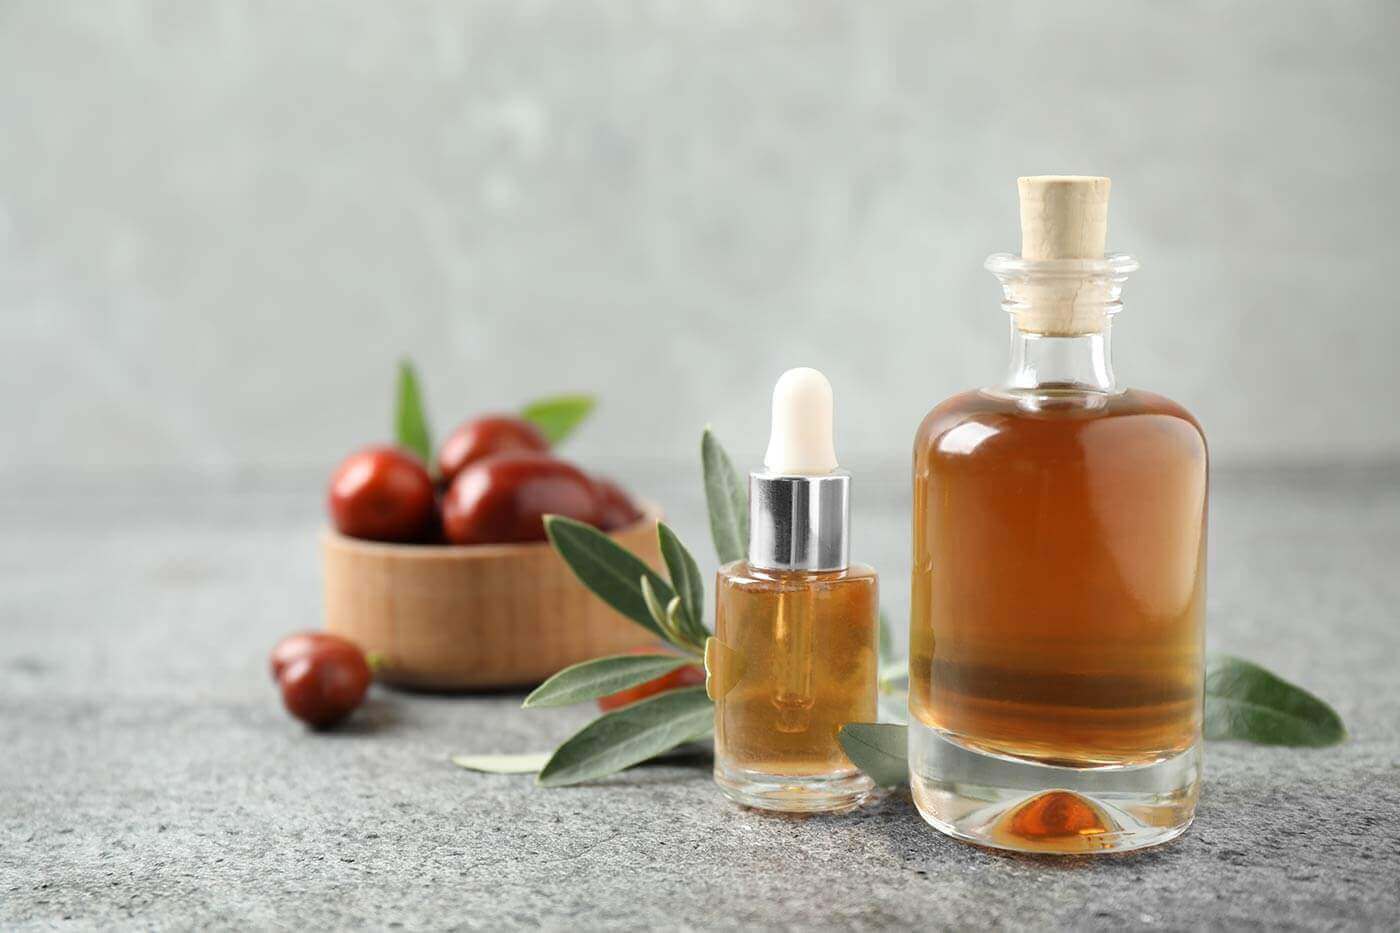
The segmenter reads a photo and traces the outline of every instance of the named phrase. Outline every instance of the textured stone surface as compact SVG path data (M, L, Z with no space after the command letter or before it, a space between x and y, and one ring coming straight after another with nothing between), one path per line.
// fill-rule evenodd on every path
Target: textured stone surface
M53 487L8 484L0 499L0 927L11 928L524 927L984 928L1268 926L1360 928L1390 926L1400 909L1400 684L1397 680L1400 529L1400 470L1220 475L1213 504L1209 641L1305 683L1336 705L1352 731L1344 747L1310 752L1211 744L1199 821L1181 841L1138 856L1062 861L995 854L947 840L919 822L905 793L892 793L854 816L790 819L743 811L724 803L709 780L703 757L641 768L590 787L540 791L525 777L470 774L447 763L449 753L545 749L585 720L586 711L520 712L516 695L457 698L378 691L344 731L309 735L282 713L263 664L277 636L318 620L317 478L216 484L180 475ZM869 481L857 515L856 552L885 569L889 605L903 608L906 525L899 478ZM664 500L697 550L708 551L693 481L634 474L628 478Z
M0 414L0 462L12 464L306 466L385 430L392 362L403 352L421 360L435 414L446 420L477 406L512 406L542 391L597 390L609 406L581 446L636 458L691 448L702 420L760 434L771 380L791 364L821 367L836 385L844 458L903 461L912 428L933 400L998 377L1004 364L1005 324L984 256L1017 247L1016 175L1045 172L1099 172L1115 179L1108 245L1141 255L1120 320L1120 371L1135 384L1163 388L1202 417L1220 459L1400 456L1400 424L1353 400L1395 396L1400 323L1383 271L1399 251L1394 154L1400 146L1400 5L1391 0L1121 3L1104 0L957 2L922 0L477 0L472 3L297 0L3 0L0 8Z

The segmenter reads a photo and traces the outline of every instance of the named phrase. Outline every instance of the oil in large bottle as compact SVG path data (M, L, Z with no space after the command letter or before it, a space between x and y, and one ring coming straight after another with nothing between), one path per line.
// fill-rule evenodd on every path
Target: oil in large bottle
M1144 763L1171 756L1189 747L1199 734L1201 710L1207 450L1199 426L1185 410L1158 395L1132 390L1105 397L1070 391L1060 398L1043 388L1022 397L978 391L961 394L933 409L916 436L914 472L915 520L911 642L911 712L920 722L995 753L1073 765Z

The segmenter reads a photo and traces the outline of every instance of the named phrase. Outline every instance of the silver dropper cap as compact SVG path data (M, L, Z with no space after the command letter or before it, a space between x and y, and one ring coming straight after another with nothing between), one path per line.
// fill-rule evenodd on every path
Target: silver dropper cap
M823 476L787 475L758 472L750 473L749 483L750 531L748 561L751 566L764 569L820 571L843 570L849 565L849 472L839 470Z
M815 369L802 368L786 371L774 386L771 440L765 458L765 469L749 474L750 531L747 563L756 568L789 571L829 571L845 569L849 563L849 502L850 474L838 468L832 439L833 403L830 383Z

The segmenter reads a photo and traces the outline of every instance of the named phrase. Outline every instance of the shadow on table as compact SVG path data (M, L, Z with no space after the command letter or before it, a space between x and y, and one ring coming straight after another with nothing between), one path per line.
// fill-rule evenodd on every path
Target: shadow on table
M372 735L390 731L401 722L401 717L393 701L371 695L362 704L348 719L329 729L315 730L315 735L330 737L352 737Z

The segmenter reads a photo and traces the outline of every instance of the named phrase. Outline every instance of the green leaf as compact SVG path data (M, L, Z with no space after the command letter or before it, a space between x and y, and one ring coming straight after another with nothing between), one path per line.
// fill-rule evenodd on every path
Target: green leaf
M908 716L909 665L907 660L899 659L882 663L878 669L877 677L878 689L878 711L880 721L890 723L906 723Z
M909 672L908 661L903 659L897 659L880 665L877 672L879 692L886 693L907 692L909 687Z
M406 359L400 362L396 406L396 439L398 446L414 453L428 466L432 461L432 447L430 434L423 406L421 390L417 373L411 361Z
M675 596L667 606L667 613L668 627L675 631L687 649L699 655L703 655L705 641L709 638L709 632L701 627L702 634L697 635L692 632L692 624L688 619L682 606L680 596Z
M838 739L845 753L856 766L880 786L894 786L909 781L907 758L907 726L884 723L846 723L838 731Z
M538 427L552 445L559 444L573 432L581 422L587 418L596 406L596 399L591 395L574 394L542 398L529 403L521 410L521 416Z
M669 604L663 607L659 597L648 579L643 576L639 581L644 599L653 619L662 631L667 641L676 647L690 654L703 657L703 642L698 643L690 639L685 630L686 623L683 619L679 596L673 596Z
M1260 666L1236 657L1221 655L1208 658L1206 673L1204 734L1207 739L1233 739L1268 745L1307 746L1318 747L1340 743L1347 735L1339 715L1324 702L1309 692L1278 677Z
M878 636L878 657L882 664L890 661L895 660L895 645L892 625L887 613L881 608L878 617L879 621Z
M644 575L662 600L670 600L675 594L664 579L633 554L615 543L605 534L587 524L561 516L549 515L543 519L551 543L581 582L591 591L619 612L660 637L666 638L666 634L653 618L645 602L639 581Z
M878 658L880 662L878 669L878 718L883 723L907 723L908 697L908 660L897 657L894 645L893 629L887 614L882 608L879 613L878 640Z
M570 666L553 675L531 693L522 704L524 708L538 708L564 706L609 695L651 680L693 662L685 657L660 652L653 654L630 654L601 657Z
M639 584L647 607L652 619L662 632L667 641L674 645L684 648L690 648L685 639L677 628L648 578L644 576L639 579ZM672 597L674 602L679 597Z
M536 773L542 768L551 756L549 752L537 753L466 755L456 755L451 757L452 763L464 769L488 773L511 774Z
M704 582L697 563L693 556L683 545L672 529L663 523L658 523L658 535L661 553L666 564L674 591L681 599L684 612L682 630L689 640L698 647L703 645L710 633L704 624Z
M705 491L713 540L720 563L726 564L744 557L747 551L748 537L748 501L747 486L711 430L706 428L702 437L702 465Z
M666 691L597 718L559 746L539 774L538 781L543 786L564 786L598 778L617 772L681 745L707 736L713 729L713 706L701 686Z

